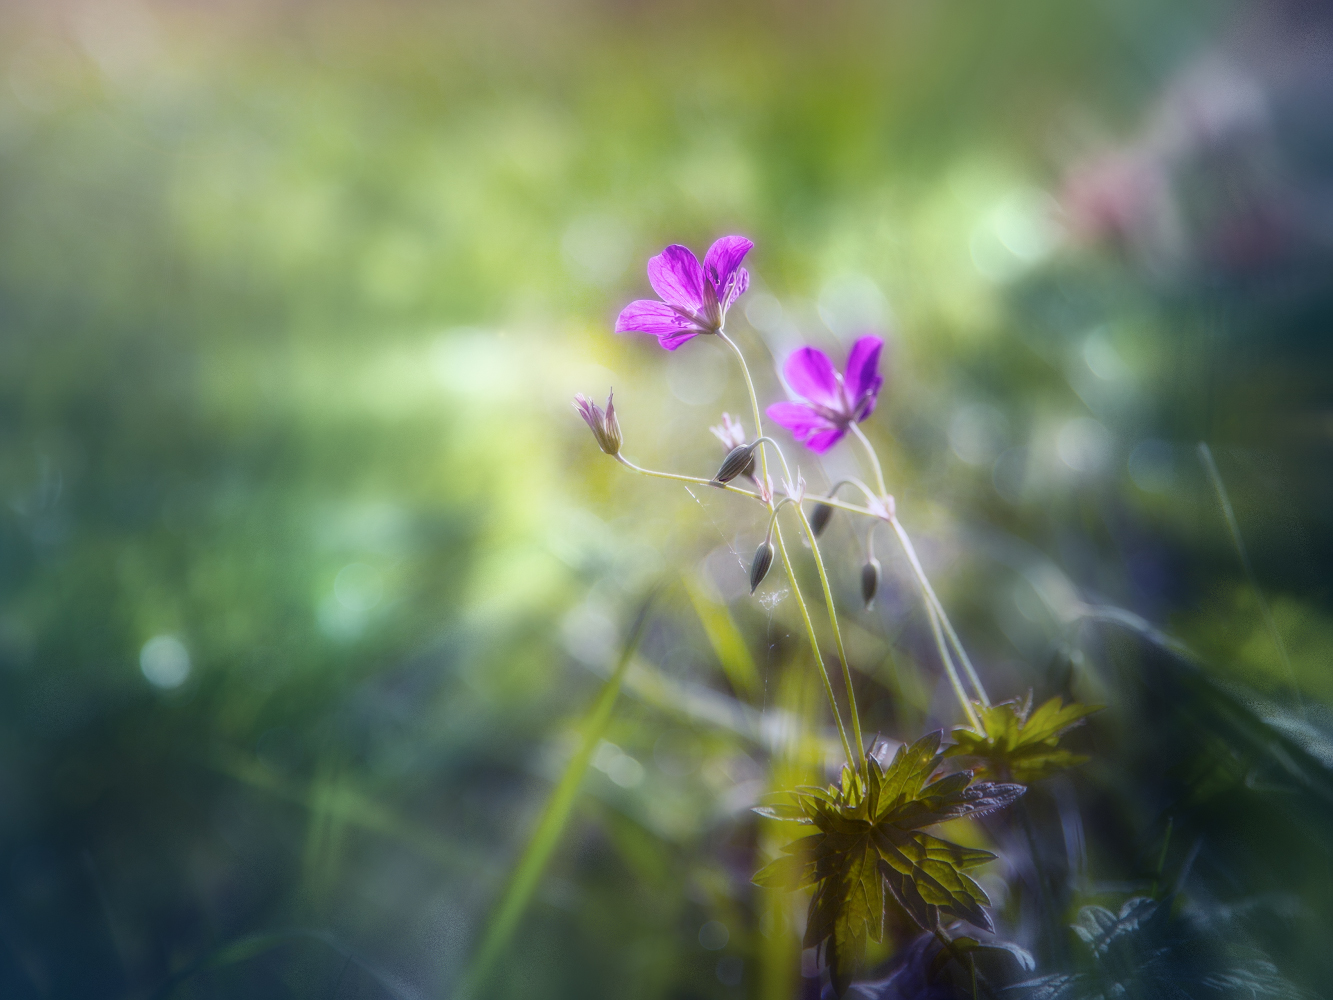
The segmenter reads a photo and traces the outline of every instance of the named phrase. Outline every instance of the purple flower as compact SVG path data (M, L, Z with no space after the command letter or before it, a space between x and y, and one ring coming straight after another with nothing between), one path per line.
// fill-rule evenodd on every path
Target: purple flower
M688 247L669 245L661 254L650 259L647 269L650 283L662 301L638 300L631 303L619 314L615 329L617 333L635 332L657 336L662 347L674 350L697 335L721 333L728 308L748 288L749 274L740 264L754 244L748 238L732 235L717 240L708 251L702 266Z
M883 341L877 336L864 336L857 340L850 351L845 374L838 374L825 353L811 347L803 347L789 356L783 368L788 386L802 399L774 404L766 410L769 417L792 433L795 438L817 453L825 453L845 435L852 424L866 419L873 412L883 380L877 369Z

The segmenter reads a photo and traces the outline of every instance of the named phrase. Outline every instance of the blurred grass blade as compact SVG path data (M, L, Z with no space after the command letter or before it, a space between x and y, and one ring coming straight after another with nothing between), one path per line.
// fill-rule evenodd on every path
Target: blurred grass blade
M759 694L761 685L757 668L740 631L732 618L726 605L714 599L696 578L686 575L683 580L686 591L705 631L710 644L734 690L744 698L753 698Z
M636 650L651 606L657 595L654 589L645 599L626 639L613 673L607 680L581 727L579 745L545 806L531 837L516 865L501 899L493 914L480 947L454 994L456 1000L473 997L509 940L558 841L574 805L582 779L607 728L626 673Z

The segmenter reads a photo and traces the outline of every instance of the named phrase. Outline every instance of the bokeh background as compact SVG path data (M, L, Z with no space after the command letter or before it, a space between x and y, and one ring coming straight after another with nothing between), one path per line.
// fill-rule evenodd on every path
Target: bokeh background
M667 243L750 235L753 284L729 319L768 401L782 397L775 365L799 342L839 353L864 329L886 335L886 391L870 424L902 516L994 695L1063 693L1110 706L1077 736L1091 762L1033 796L1065 908L1177 883L1198 912L1257 915L1247 932L1293 982L1316 991L1333 981L1330 740L1333 502L1333 18L1315 0L673 3L569 0L477 4L6 0L0 10L0 987L5 997L452 997L645 596L657 589L628 678L535 892L477 995L501 997L817 997L818 973L797 939L803 902L757 891L748 878L784 838L747 810L775 782L820 778L829 721L783 584L747 596L744 569L764 525L732 497L635 478L599 453L569 401L615 388L628 453L643 464L708 476L722 452L707 430L726 409L750 423L739 372L715 342L672 353L609 332L620 306L647 293L644 262ZM900 554L880 536L885 588L869 613L856 599L861 539L840 514L826 537L869 731L904 740L958 721ZM1021 865L1005 859L985 876L1004 932L1056 969L1078 942L1032 921ZM853 454L798 458L814 486L853 469ZM1243 558L1197 446L1208 443L1246 550ZM957 834L1016 857L997 824ZM1192 662L1151 641L1149 625L1192 650Z

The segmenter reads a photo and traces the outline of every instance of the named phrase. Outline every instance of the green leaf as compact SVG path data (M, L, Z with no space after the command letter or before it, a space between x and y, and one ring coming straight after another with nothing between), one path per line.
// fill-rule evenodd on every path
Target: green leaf
M752 882L761 887L788 890L795 890L811 884L815 881L815 864L812 860L795 855L784 855L770 863L753 876Z
M767 818L780 821L807 824L811 823L803 808L798 804L787 802L776 801L752 807L752 811Z
M1030 784L1062 769L1085 762L1087 758L1059 748L1059 738L1102 707L1071 703L1063 706L1059 696L1051 698L1035 710L1031 710L1031 691L1024 701L1015 700L991 706L976 705L981 729L957 728L952 734L956 743L945 751L945 756L970 758L979 776L992 777Z
M812 824L819 831L784 848L787 856L770 863L754 879L759 884L780 889L814 885L805 932L805 946L819 948L836 990L841 996L863 959L868 941L882 941L889 894L923 929L936 930L943 922L961 919L990 930L986 892L963 871L995 859L990 852L955 844L923 832L922 828L954 818L987 812L1013 802L1025 790L1021 785L974 781L969 771L931 779L942 760L941 733L936 732L898 750L886 768L872 755L860 768L844 767L839 783L825 789L803 788L774 797L756 810L767 816Z

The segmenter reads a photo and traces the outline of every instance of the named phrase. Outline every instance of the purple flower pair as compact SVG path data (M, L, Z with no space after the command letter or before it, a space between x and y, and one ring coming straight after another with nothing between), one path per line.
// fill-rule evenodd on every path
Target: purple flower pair
M687 247L672 244L648 263L648 279L661 300L636 300L624 309L616 321L616 333L636 332L656 336L664 349L674 350L698 335L721 333L729 307L748 288L749 274L740 264L754 244L745 237L734 235L721 238L710 247L702 265ZM846 434L852 425L868 418L874 410L883 380L877 371L883 340L875 336L862 336L852 347L844 374L838 373L825 353L807 346L789 356L783 368L787 385L800 399L770 405L767 415L816 453L824 454Z

